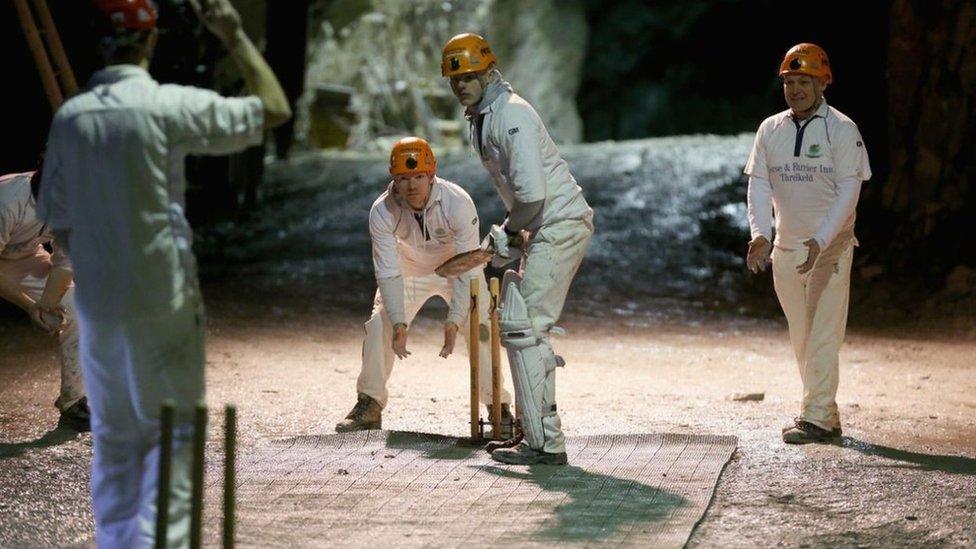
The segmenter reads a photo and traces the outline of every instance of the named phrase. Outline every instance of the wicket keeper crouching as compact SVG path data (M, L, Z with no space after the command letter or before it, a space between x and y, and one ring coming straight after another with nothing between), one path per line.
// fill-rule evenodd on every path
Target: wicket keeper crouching
M373 204L369 217L374 267L378 288L371 317L365 324L362 367L357 383L358 401L345 419L336 425L336 432L382 428L382 410L388 402L387 383L391 375L395 356L404 359L411 354L406 347L409 325L423 304L432 297L440 296L451 306L444 327L444 344L439 356L446 357L452 353L459 326L470 322L470 280L478 278L482 295L488 294L483 273L478 267L456 277L443 278L434 273L437 266L456 255L479 248L479 221L476 209L469 195L459 186L436 176L436 158L427 142L416 137L400 139L394 146L390 158L390 173L393 178L386 191ZM479 300L478 311L481 339L486 343L479 346L480 400L486 404L492 402L492 392L487 300ZM503 425L511 425L510 394L503 389L500 400ZM470 349L467 339L470 329L462 331Z

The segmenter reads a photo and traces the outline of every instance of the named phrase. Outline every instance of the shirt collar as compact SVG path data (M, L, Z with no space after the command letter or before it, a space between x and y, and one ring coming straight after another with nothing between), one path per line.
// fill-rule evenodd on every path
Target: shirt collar
M826 118L828 113L828 107L827 102L825 97L820 105L811 117L806 120L810 120L817 117ZM787 117L794 121L792 110L788 109L787 111Z
M132 64L121 64L117 65L110 65L94 73L89 81L88 86L93 87L97 85L109 84L132 78L139 78L152 79L148 72L140 66Z

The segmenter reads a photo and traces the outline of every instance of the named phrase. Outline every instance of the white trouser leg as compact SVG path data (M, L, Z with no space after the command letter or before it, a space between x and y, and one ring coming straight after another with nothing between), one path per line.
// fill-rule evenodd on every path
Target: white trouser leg
M788 251L776 248L773 254L773 273L776 293L788 321L791 342L803 385L803 393L800 418L825 429L832 429L841 425L836 400L836 395L839 382L839 351L845 335L849 298L850 274L853 252L851 242L825 249L811 271L803 275L796 273L796 266L806 261L807 249Z
M75 318L74 301L74 286L68 289L60 303L67 311L67 324L59 335L60 388L59 395L55 402L56 407L63 412L86 395L82 378L78 346L79 345L78 326ZM47 277L36 277L28 274L21 281L21 289L35 301L41 298L47 281Z
M102 326L79 319L83 373L89 392L89 404L91 411L93 454L91 484L97 546L102 549L134 546L136 524L134 519L139 509L139 496L142 477L140 462L146 446L129 393L129 376L125 365L127 352L121 325Z
M61 379L59 396L55 404L61 410L65 410L84 397L85 393L81 370L78 326L74 304L74 288L72 285L60 302L67 312L67 324L59 335L59 359L61 367Z
M591 223L575 220L567 220L539 229L528 245L522 280L519 290L525 305L531 329L538 336L538 344L518 353L510 342L506 344L516 390L516 399L521 410L523 430L530 447L552 453L565 452L565 444L555 400L555 370L556 358L549 342L548 333L561 314L570 285L583 258L593 232ZM540 428L525 428L535 421L539 422ZM538 414L537 420L531 414Z
M392 325L384 306L378 289L375 295L373 311L371 316L364 326L366 332L363 345L363 357L361 371L357 381L357 392L365 394L377 401L382 408L386 407L389 395L387 385L393 370L395 355L392 349ZM436 293L436 280L432 280L428 277L404 277L404 305L406 322L410 324L423 304ZM410 345L408 336L408 350Z
M192 416L195 404L204 398L204 348L202 307L195 302L172 314L117 322L102 322L79 319L83 372L89 392L93 439L92 492L96 526L96 540L100 548L149 547L153 544L158 474L159 413L163 400L170 399L175 403L177 415L174 442L168 543L174 547L188 544L189 523Z
M486 405L492 403L492 380L491 357L490 324L489 314L490 304L490 296L483 273L479 278L479 355L479 397L481 402ZM467 356L470 357L470 314L467 314L459 329L466 346ZM439 294L447 303L451 303L453 292L453 285L450 280L442 279L443 283L439 287ZM502 373L500 402L509 405L512 401L512 396L504 387L505 380Z

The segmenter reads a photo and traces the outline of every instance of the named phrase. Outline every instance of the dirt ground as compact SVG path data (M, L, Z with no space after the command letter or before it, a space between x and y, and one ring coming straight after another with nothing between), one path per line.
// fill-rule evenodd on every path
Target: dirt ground
M976 342L968 335L949 336L935 332L852 330L842 353L842 377L839 397L845 433L842 445L784 446L779 429L796 414L801 389L781 321L734 319L682 322L645 322L627 318L601 319L575 315L563 323L568 332L554 343L569 364L558 374L558 402L567 434L670 432L738 435L739 447L719 482L713 503L689 541L689 546L976 546ZM363 315L314 315L307 307L230 305L217 294L209 309L208 400L214 408L230 402L239 406L240 452L270 439L310 433L329 433L354 403ZM3 320L0 333L0 546L85 545L92 535L87 488L91 438L54 432L57 376L51 342L22 322ZM446 360L436 356L440 347L439 310L426 311L413 326L409 342L413 355L396 366L390 386L391 398L382 423L385 429L464 435L467 429L467 362L462 349ZM219 457L219 413L211 436L211 457ZM761 393L762 402L734 402L732 393Z

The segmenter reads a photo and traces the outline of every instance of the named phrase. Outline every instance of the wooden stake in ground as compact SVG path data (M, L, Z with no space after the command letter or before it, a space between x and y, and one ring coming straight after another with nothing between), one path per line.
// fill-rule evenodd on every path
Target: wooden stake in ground
M235 542L235 478L237 414L235 406L227 405L225 409L225 451L223 508L224 514L223 521L223 548L228 549L233 549Z
M500 290L500 285L498 277L491 277L489 286L490 294L490 334L491 356L492 386L492 409L491 414L492 434L494 439L502 439L501 410L501 361L499 320Z
M161 409L160 422L160 439L158 465L157 503L155 533L155 549L165 549L167 545L169 510L171 468L173 444L173 431L175 411L175 405L169 400L163 402Z
M471 438L476 441L480 439L479 388L479 310L478 303L480 290L479 277L471 278L470 289L470 308L468 317L469 321L469 340L468 345L470 372L470 420Z
M207 417L207 408L205 403L201 402L196 405L194 420L193 445L192 480L191 518L190 531L190 549L196 549L201 548L202 532L204 483L205 452Z

